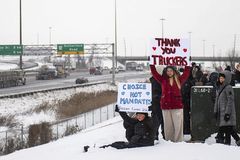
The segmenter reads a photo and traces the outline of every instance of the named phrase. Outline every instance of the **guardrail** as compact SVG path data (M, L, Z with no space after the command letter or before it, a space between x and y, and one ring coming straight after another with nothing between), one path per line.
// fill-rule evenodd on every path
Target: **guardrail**
M50 123L51 133L51 137L50 141L53 141L63 137L77 133L83 130L110 119L114 118L114 117L119 114L115 112L115 104L111 104L106 106L83 113L77 116ZM24 149L25 148L29 148L29 127L25 128L21 125L19 128L13 129L8 129L10 130L0 132L0 156L14 152L16 150ZM38 145L42 145L40 144L35 144Z
M94 85L103 84L108 83L105 81L99 81L97 82L88 83L82 84L77 84L72 86L62 87L57 87L46 89L41 90L37 90L25 92L18 93L12 94L0 95L0 99L7 98L16 98L23 97L31 95L38 93L43 93L47 92L56 91L70 89L78 88L82 87L86 87Z

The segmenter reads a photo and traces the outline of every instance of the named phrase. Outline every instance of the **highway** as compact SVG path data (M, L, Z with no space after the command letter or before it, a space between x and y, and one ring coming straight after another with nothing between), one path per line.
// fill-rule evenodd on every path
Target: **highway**
M0 91L0 95L16 94L18 93L31 91L48 89L56 87L66 87L75 85L75 80L78 78L82 77L86 78L91 82L103 81L107 81L111 82L112 80L112 75L108 73L104 73L103 75L90 75L89 72L72 72L69 77L60 79L48 80L36 80L35 76L31 76L27 77L27 83L25 86L21 86L6 88L1 88ZM151 75L150 74L146 72L126 71L128 72L124 72L116 74L116 80L119 81L123 81L131 79L143 78L147 78Z

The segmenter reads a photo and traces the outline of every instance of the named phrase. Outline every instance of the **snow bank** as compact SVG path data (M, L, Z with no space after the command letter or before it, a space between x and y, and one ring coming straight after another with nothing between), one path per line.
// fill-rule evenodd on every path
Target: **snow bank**
M50 160L54 159L59 160L113 160L131 160L145 160L149 159L172 160L224 160L228 159L233 160L238 160L240 155L240 151L239 147L216 144L208 145L210 144L192 143L174 143L165 141L160 138L159 144L152 147L137 148L133 149L128 149L118 150L113 148L99 149L99 146L111 143L115 141L125 141L125 132L123 128L121 119L117 116L116 118L95 126L84 131L76 135L70 136L48 144L28 149L18 151L9 155L1 157L1 159L8 160L33 160L41 160L43 159ZM83 154L83 145L90 145L89 152Z

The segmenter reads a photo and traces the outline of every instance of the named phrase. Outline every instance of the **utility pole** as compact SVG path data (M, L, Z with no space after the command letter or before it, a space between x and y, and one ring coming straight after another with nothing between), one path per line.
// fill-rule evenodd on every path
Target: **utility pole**
M162 38L164 38L164 20L167 20L163 18L159 19L162 21Z
M205 40L203 40L203 57L205 57Z
M126 39L124 37L124 48L125 58L127 54Z
M212 45L213 49L213 57L215 57L215 45L214 44Z
M190 55L190 57L192 53L191 52L191 36L192 32L188 32L189 34L189 45Z
M233 56L235 56L236 50L236 42L237 36L238 35L234 34L234 43L233 52Z
M117 51L117 45L118 47L117 42L117 0L115 0L115 39L114 52L116 53L114 53L116 60L116 69L117 67L117 54L118 56ZM115 71L115 68L112 69Z
M52 27L49 27L49 45L53 44L52 43Z
M23 69L23 65L22 56L23 52L22 39L22 1L20 0L19 3L19 9L20 13L19 14L20 18L19 16L20 20L20 45L22 48L22 53L20 55L20 65L19 63L21 71Z

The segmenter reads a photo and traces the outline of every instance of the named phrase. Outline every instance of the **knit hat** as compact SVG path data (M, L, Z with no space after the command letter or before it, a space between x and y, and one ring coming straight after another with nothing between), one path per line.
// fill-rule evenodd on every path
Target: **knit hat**
M225 74L221 73L219 73L219 77L221 77L226 78Z

